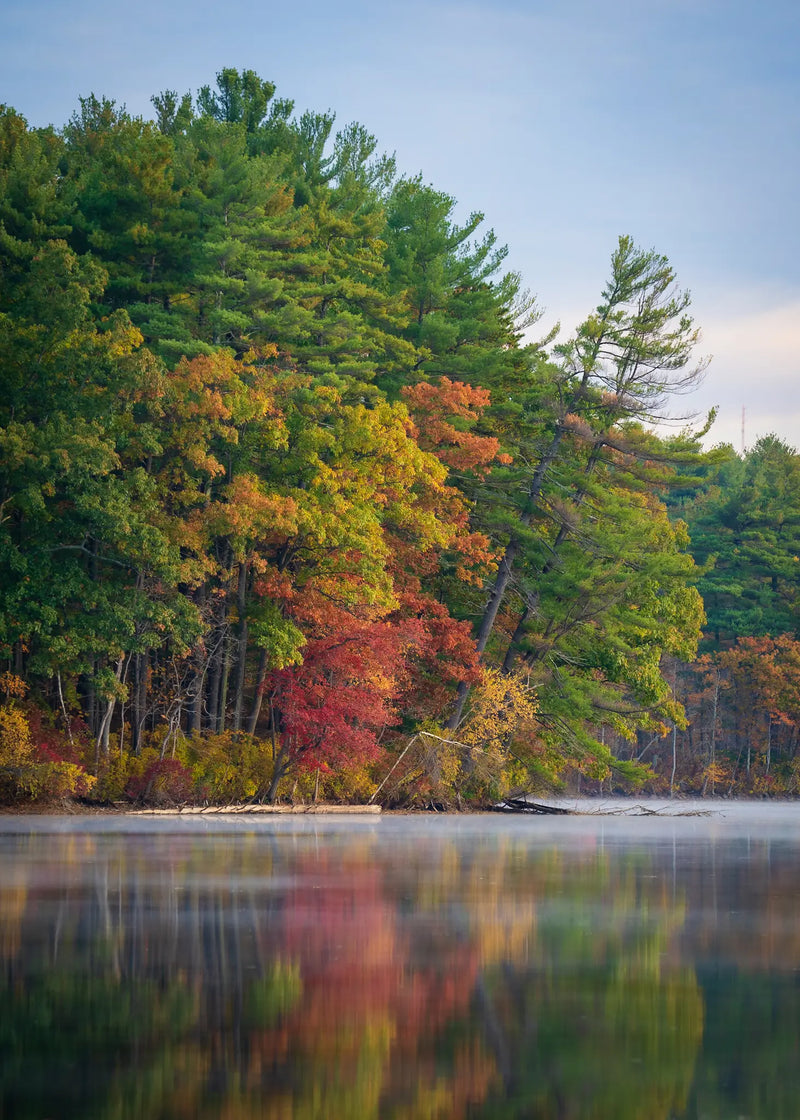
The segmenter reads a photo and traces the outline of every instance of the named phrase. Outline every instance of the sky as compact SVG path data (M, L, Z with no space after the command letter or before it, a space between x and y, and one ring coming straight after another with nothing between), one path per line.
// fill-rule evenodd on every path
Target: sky
M800 448L800 222L797 211L800 164L800 8L795 0L436 0L253 2L249 0L139 0L131 7L92 0L2 0L0 7L0 102L14 106L33 126L64 125L88 93L110 97L136 115L151 116L150 96L166 89L195 93L223 68L252 69L276 84L278 96L294 99L296 110L334 110L339 124L360 121L396 159L401 173L422 177L457 200L461 217L478 210L510 251L507 260L544 309L540 331L559 321L565 337L598 303L619 234L666 255L692 298L692 313L703 334L697 357L712 357L701 388L675 404L676 413L719 411L708 441L734 444L749 447L770 431Z

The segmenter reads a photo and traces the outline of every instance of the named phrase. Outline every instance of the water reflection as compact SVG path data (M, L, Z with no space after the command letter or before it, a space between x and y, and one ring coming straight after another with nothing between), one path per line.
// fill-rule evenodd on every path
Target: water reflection
M800 865L793 835L763 838L696 822L620 831L599 820L586 825L487 818L462 823L382 821L368 827L299 822L137 832L68 830L0 831L0 952L4 987L0 1008L0 1115L19 1117L181 1117L357 1118L511 1117L667 1120L673 1117L794 1117L799 1098L800 930L796 917Z

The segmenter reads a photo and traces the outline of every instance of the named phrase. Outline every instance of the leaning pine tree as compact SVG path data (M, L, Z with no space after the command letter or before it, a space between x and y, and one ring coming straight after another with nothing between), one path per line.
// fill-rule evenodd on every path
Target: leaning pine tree
M502 544L502 555L476 628L476 644L487 662L499 661L507 674L523 667L538 686L543 726L567 739L571 733L607 762L607 755L586 728L609 723L628 733L654 719L656 713L674 715L658 666L662 650L691 656L702 619L702 605L692 585L693 567L683 529L671 526L658 496L672 475L665 446L642 427L667 418L671 399L694 388L705 367L691 362L698 333L688 312L689 295L675 290L675 274L664 256L641 250L623 236L612 258L612 273L601 303L568 343L555 347L552 356L538 355L538 373L512 397L498 398L494 416L513 452L513 465L496 470L478 500L477 512ZM470 686L462 682L447 726L454 731L464 717Z

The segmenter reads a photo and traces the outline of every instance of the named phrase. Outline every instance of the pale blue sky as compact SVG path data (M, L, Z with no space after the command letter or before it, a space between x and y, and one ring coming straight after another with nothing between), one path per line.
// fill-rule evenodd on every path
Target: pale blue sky
M360 0L276 2L149 0L117 8L95 0L5 0L0 9L0 100L13 105L35 125L65 123L83 95L93 92L114 98L135 113L150 115L150 95L166 88L195 92L225 66L255 69L302 109L334 109L340 123L361 120L397 158L400 171L417 174L458 198L463 213L478 209L510 249L509 261L546 308L546 320L572 327L596 303L618 233L631 233L639 243L667 254L693 296L695 317L703 329L702 352L715 355L704 386L692 400L695 407L721 406L713 437L740 445L741 411L746 408L746 443L771 430L800 447L800 225L797 215L800 121L800 5L782 0L497 0L366 3Z

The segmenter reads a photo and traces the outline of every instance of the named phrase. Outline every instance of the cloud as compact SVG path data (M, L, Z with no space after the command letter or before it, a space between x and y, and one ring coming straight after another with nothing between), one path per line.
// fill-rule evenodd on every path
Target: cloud
M699 407L718 406L718 418L710 434L711 442L731 442L737 449L741 448L742 408L745 412L745 446L752 446L759 437L773 432L793 446L800 444L800 296L786 293L773 297L765 305L763 293L731 294L726 304L704 314L700 309L696 318L702 325L703 350L713 356L704 384L693 399Z

